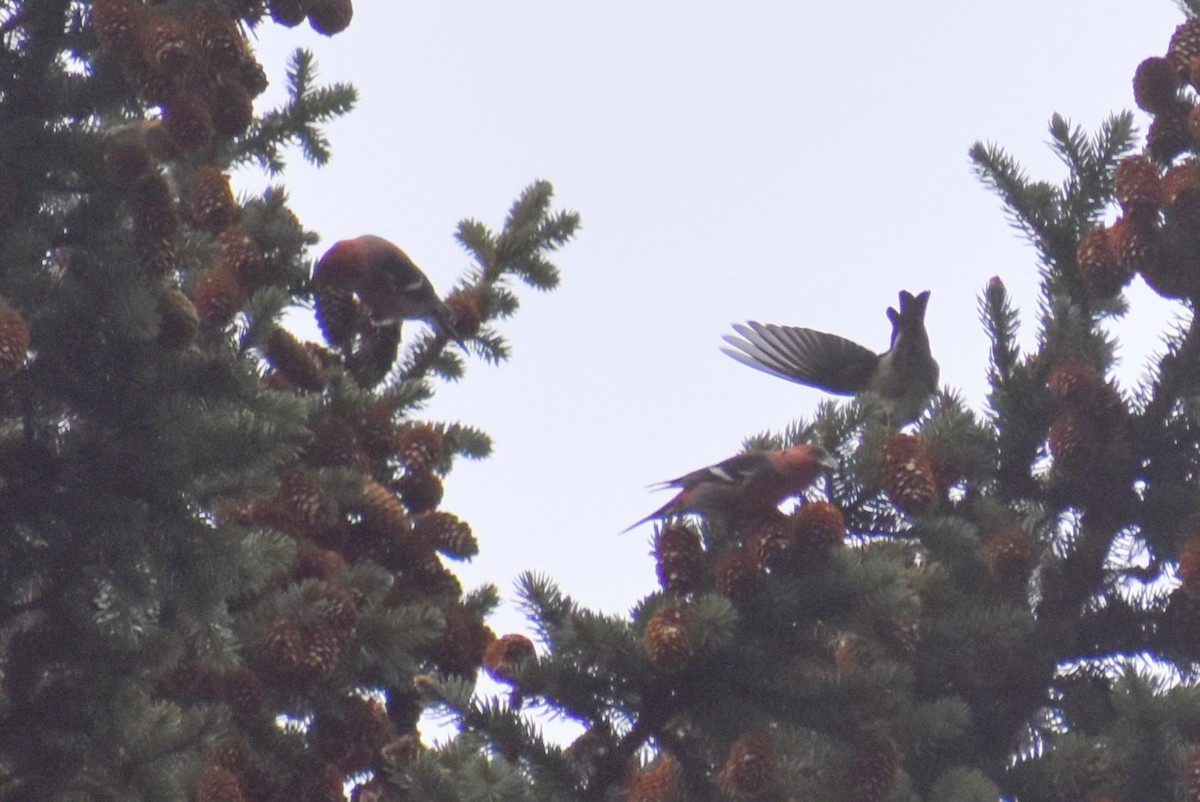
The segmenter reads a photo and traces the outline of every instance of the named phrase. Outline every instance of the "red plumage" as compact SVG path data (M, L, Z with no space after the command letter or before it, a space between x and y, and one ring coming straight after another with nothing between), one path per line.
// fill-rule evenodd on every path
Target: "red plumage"
M802 493L826 470L837 465L834 459L822 446L803 444L776 451L750 451L663 483L662 487L680 488L676 496L654 512L628 527L628 531L650 520L675 516L693 512L726 516L759 516L769 513L787 498Z
M350 292L357 296L366 309L372 322L379 325L414 319L424 320L458 339L452 324L449 311L426 276L400 248L384 238L373 235L365 235L357 238L337 241L319 260L314 271L314 281L320 287Z

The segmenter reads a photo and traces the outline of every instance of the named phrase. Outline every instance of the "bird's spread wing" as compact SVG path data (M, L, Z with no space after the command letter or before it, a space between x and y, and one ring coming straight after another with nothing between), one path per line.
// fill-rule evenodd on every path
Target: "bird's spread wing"
M752 321L744 325L736 324L732 327L742 336L725 335L723 339L731 346L722 348L724 352L741 363L776 376L837 394L850 395L864 390L878 362L878 356L863 346L839 336L806 328L763 324Z

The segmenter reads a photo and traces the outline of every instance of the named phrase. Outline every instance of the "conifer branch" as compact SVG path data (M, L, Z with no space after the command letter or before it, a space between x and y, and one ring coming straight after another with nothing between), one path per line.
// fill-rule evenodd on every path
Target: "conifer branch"
M994 144L977 143L970 149L970 157L974 163L977 175L1000 196L1013 225L1035 244L1045 242L1050 236L1056 216L1055 208L1059 192L1046 182L1031 182L1013 157Z
M286 165L282 150L289 143L298 143L305 158L317 166L324 166L330 159L329 141L319 126L351 111L357 102L357 92L352 85L338 83L324 87L314 87L315 59L310 51L298 49L293 52L288 66L289 100L280 108L263 114L240 141L231 158L236 165L252 159L271 174L281 173Z
M1010 377L1019 360L1020 354L1016 341L1018 322L1017 314L1005 287L999 277L995 277L988 284L980 300L980 318L986 328L992 343L990 355L993 381L1002 381Z
M554 187L547 181L537 181L525 189L511 207L501 233L495 234L481 222L468 218L459 223L455 238L478 262L469 279L456 288L456 293L474 297L481 308L481 323L510 316L519 308L519 298L505 285L509 276L515 276L527 285L540 290L554 289L559 282L559 269L544 255L559 248L573 237L579 225L579 214L563 211L550 213ZM439 329L419 339L406 354L398 375L416 379L433 372L448 380L455 380L463 376L464 366L459 356L446 350L452 339L452 333ZM472 350L487 361L497 363L508 358L511 353L506 342L492 327L483 325L469 338Z

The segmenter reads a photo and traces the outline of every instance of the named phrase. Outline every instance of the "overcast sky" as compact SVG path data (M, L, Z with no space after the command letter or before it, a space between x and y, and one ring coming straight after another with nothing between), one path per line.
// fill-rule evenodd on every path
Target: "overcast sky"
M442 289L471 265L452 237L458 219L470 216L499 227L513 198L535 178L554 182L558 206L582 213L581 235L557 255L564 282L553 294L526 292L520 316L504 324L514 358L498 368L474 359L463 382L442 388L424 414L483 427L495 438L495 456L480 463L461 462L448 479L443 508L471 522L483 553L459 572L468 586L494 581L509 599L518 572L537 568L585 604L619 613L655 586L648 525L622 536L620 530L667 500L645 486L733 455L746 437L812 414L821 394L746 368L719 352L730 322L752 319L831 330L883 351L890 331L884 311L900 290L933 290L927 322L944 381L983 411L988 343L978 321L977 297L991 275L999 275L1024 306L1024 342L1031 342L1037 274L1033 252L1008 225L999 203L972 174L966 150L978 139L1002 143L1037 177L1059 180L1064 174L1045 144L1047 119L1056 110L1091 131L1113 110L1132 107L1131 76L1141 59L1162 53L1182 15L1170 0L1022 0L805 3L800 2L429 0L421 2L358 2L351 28L330 40L299 28L264 27L258 50L274 82L258 109L280 101L286 55L297 45L316 50L321 80L354 82L362 93L357 111L329 128L335 159L317 172L294 153L285 179L296 213L324 238L314 257L335 240L372 232L401 245ZM1138 281L1120 374L1135 380L1169 316L1185 310L1152 297ZM523 619L510 607L492 622L499 632L517 629ZM242 190L260 190L268 179L253 171L239 180Z

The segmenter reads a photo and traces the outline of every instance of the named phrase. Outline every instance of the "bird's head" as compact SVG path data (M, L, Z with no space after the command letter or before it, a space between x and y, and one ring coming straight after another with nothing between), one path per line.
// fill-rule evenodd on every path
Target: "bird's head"
M800 444L788 448L782 451L780 457L781 464L786 470L818 472L835 468L837 464L837 459L823 447L815 444Z

